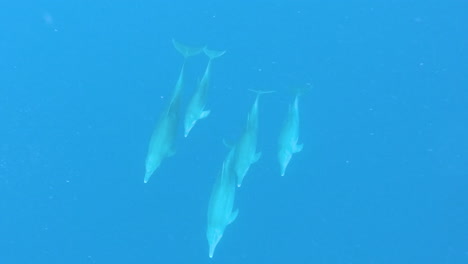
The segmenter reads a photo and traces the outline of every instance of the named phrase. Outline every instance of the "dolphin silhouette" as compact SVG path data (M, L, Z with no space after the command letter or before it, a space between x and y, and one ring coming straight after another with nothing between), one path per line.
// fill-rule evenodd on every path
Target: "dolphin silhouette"
M210 114L210 110L205 109L206 105L208 88L210 84L211 74L212 61L217 58L223 55L226 51L220 51L210 50L205 47L203 50L205 54L209 57L209 60L203 76L201 80L198 85L197 89L193 95L188 105L185 116L184 124L184 128L185 132L184 136L187 137L192 129L194 127L198 120L206 118Z
M212 191L208 207L207 222L207 230L206 234L209 246L209 257L212 258L215 250L223 235L226 227L236 219L238 214L238 209L234 210L233 211L236 187L236 179L230 168L234 152L231 150L223 163L222 169L220 174L216 181Z
M291 159L293 154L302 151L303 147L303 144L298 144L299 132L299 114L298 103L300 94L299 90L296 95L293 103L289 105L288 114L280 134L279 141L279 147L278 158L280 165L281 172L281 176L284 176L287 167Z
M175 140L177 133L177 128L180 117L180 106L181 96L184 80L184 76L185 62L187 58L201 53L202 48L196 48L188 47L174 40L172 40L174 46L184 57L184 61L169 105L160 117L160 118L153 131L150 141L146 158L145 169L144 183L147 183L150 178L160 165L164 159L175 154Z
M237 185L239 188L242 184L243 180L249 169L252 164L258 161L261 156L261 152L256 152L257 139L258 135L258 104L260 96L267 93L271 93L274 91L265 91L249 90L257 94L256 98L249 113L246 127L238 142L235 147L235 154L232 166L237 178Z

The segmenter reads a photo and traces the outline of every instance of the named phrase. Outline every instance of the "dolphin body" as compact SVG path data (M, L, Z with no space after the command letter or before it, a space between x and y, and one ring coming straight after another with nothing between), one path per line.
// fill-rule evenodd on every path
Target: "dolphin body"
M187 137L190 132L197 122L198 120L206 118L210 114L210 110L206 110L205 108L207 100L207 94L210 82L211 74L212 61L217 58L223 55L226 51L220 51L210 50L205 47L203 50L205 54L209 57L209 60L203 76L201 80L198 85L198 87L191 99L188 105L185 117L184 126L185 133L184 136Z
M208 208L207 221L207 230L206 234L209 246L209 257L212 258L215 250L224 233L225 228L237 218L239 209L233 210L236 187L236 178L230 168L234 152L232 149L223 163L222 170L213 188L210 199Z
M199 48L193 48L185 46L173 40L172 40L175 47L184 57L184 62L179 75L169 106L162 114L152 134L150 141L145 164L145 170L144 183L148 182L150 178L164 159L175 154L175 140L177 133L178 122L180 118L180 108L181 96L184 80L184 76L185 62L188 57L193 56L200 53L203 49Z
M260 91L250 90L258 94L257 95L248 117L246 128L243 134L235 147L235 156L233 162L233 169L237 177L237 185L239 188L242 184L243 180L249 169L252 164L258 161L261 156L261 152L256 152L257 139L258 135L258 102L261 95L267 93L272 93L272 91Z
M299 132L299 111L298 107L299 95L299 91L296 95L293 103L289 105L289 109L288 114L281 132L279 139L279 147L278 158L280 165L281 172L281 176L284 176L287 167L291 159L293 154L302 151L303 147L303 144L298 144Z

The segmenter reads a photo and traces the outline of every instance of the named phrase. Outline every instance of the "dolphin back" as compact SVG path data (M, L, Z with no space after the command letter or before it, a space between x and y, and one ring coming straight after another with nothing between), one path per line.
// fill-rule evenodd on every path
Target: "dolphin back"
M235 184L236 180L235 176L232 172L227 163L228 162L224 162L222 170L219 175L213 187L212 193L210 199L208 209L208 226L220 228L219 227L225 228L231 221L233 208L235 196Z

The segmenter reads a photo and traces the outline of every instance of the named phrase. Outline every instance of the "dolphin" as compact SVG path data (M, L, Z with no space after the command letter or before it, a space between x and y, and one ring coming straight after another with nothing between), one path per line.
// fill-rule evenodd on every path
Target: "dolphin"
M232 149L223 163L222 170L214 185L211 195L208 207L207 222L207 229L206 234L209 246L209 257L212 258L215 250L224 233L225 228L237 218L238 214L238 209L234 210L233 211L236 187L236 179L230 168L234 151Z
M201 80L198 85L197 89L191 99L188 105L185 116L184 127L185 133L184 135L186 138L198 120L206 118L210 114L210 110L205 109L207 97L208 88L210 84L212 61L217 58L223 55L227 51L220 51L210 50L205 47L203 50L205 54L209 57L209 60L203 76Z
M256 93L257 95L253 105L249 113L246 127L235 148L235 156L233 162L233 169L237 177L237 186L241 188L242 182L250 167L254 163L258 161L261 156L261 152L256 152L257 139L258 135L258 102L261 94L271 93L274 91L263 91L249 90Z
M184 76L185 62L188 57L199 54L202 50L202 48L194 48L185 46L174 40L172 40L175 47L184 57L184 61L169 105L166 110L162 114L158 122L156 125L151 137L146 158L144 182L146 184L152 175L164 159L175 154L175 140L177 133L178 122L180 118L180 108L181 96L184 80Z
M287 167L291 159L293 154L302 151L303 147L303 144L298 144L299 132L299 114L298 103L300 94L297 92L293 103L289 105L289 109L288 114L283 126L279 139L279 147L278 158L280 165L281 172L281 176L284 176Z

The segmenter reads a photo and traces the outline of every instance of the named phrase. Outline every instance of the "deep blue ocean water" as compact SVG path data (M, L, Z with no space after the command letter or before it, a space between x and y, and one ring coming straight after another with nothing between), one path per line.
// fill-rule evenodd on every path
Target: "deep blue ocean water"
M0 8L0 263L85 263L276 263L459 264L468 263L468 3L461 0L437 1L240 1L230 3L221 1L107 1L2 1ZM169 102L183 59L172 46L172 37L182 42L228 51L214 62L208 105L211 115L197 124L186 140L180 125L176 156L166 159L147 184L143 183L145 157L150 137L158 118ZM260 98L260 124L258 148L264 155L251 168L236 196L239 217L226 230L213 259L209 259L206 235L206 213L211 190L228 150L222 141L235 142L242 132L250 108L256 96L247 89L276 90ZM304 151L294 155L285 176L280 177L277 155L278 135L296 87L309 87L300 100L300 143L304 143ZM201 55L187 61L187 84L184 88L184 108L207 64L207 58Z

